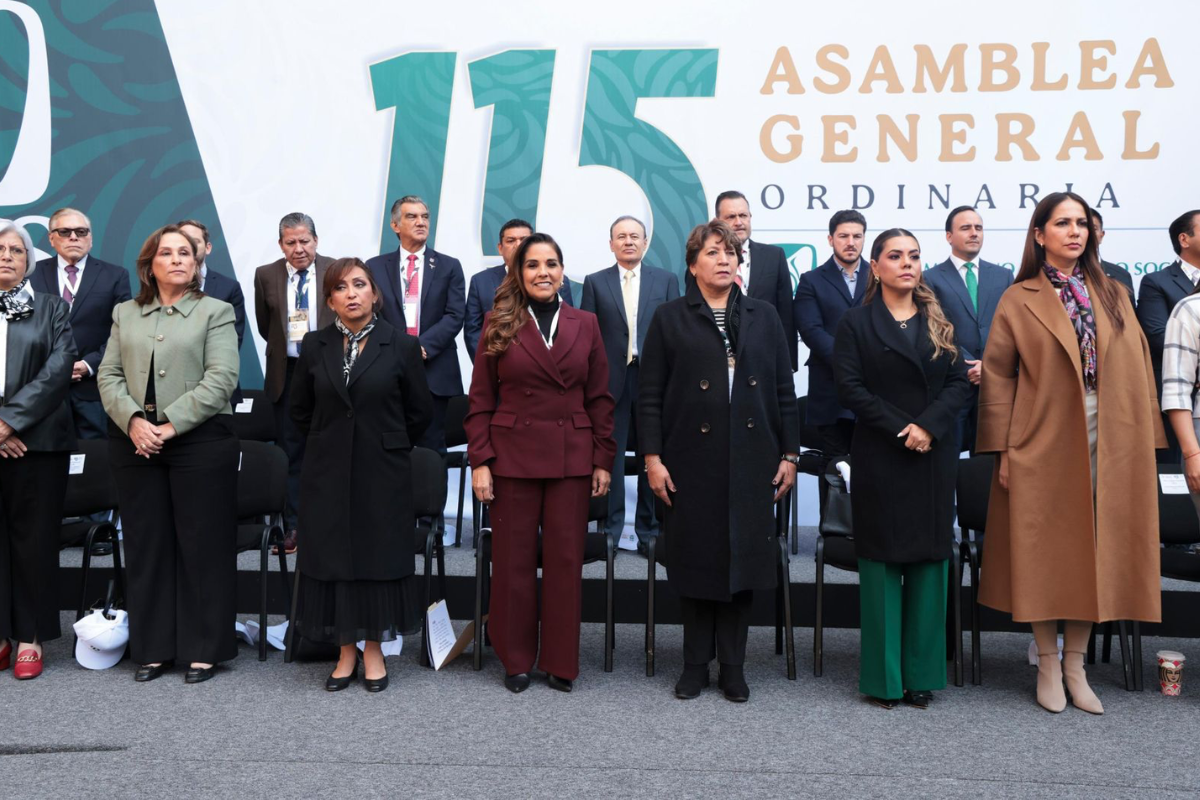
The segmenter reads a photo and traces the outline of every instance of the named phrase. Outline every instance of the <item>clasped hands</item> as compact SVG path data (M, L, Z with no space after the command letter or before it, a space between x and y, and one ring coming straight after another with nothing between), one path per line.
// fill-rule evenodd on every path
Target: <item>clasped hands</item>
M135 446L136 454L148 458L162 451L163 444L177 435L173 424L155 425L143 418L134 416L129 425L128 434L130 439Z
M0 458L18 458L24 455L28 451L23 442L17 437L14 429L6 423L0 420Z
M904 444L906 448L921 453L929 452L932 445L932 435L927 431L914 423L910 423L902 430L897 434L897 438L905 438Z

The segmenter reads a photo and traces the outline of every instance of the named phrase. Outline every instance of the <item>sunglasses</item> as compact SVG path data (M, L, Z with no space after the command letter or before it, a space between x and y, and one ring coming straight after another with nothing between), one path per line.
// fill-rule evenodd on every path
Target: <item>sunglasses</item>
M69 239L73 235L77 238L82 239L87 238L91 233L90 228L84 227L77 228L54 228L51 232L64 239Z

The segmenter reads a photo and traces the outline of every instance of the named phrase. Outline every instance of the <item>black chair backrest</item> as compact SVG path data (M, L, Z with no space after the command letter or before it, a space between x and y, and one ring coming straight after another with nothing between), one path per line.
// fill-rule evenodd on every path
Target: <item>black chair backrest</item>
M468 441L464 426L464 420L468 410L468 398L466 394L450 397L447 403L444 425L446 445L449 448L466 445Z
M444 510L447 498L447 473L442 456L431 449L414 447L411 452L411 467L413 479L412 499L415 517L440 517Z
M1158 496L1160 539L1163 544L1188 544L1200 542L1200 519L1190 493L1164 493L1161 477L1158 481ZM1169 465L1159 464L1157 475L1182 476L1183 472L1181 465Z
M959 460L956 487L957 516L960 528L980 532L985 530L987 518L993 470L996 460L996 455L986 454Z
M78 517L108 511L118 507L117 489L109 462L109 441L102 440L79 440L75 455L83 455L82 473L68 476L63 512L64 517Z
M249 410L238 410L238 406L234 408L233 419L234 429L241 441L272 442L277 441L277 436L274 405L267 398L263 390L242 390L243 401L240 407L244 409L249 403Z
M823 442L820 433L817 428L806 423L807 395L797 398L798 417L800 428L800 447L806 450L822 450Z
M288 459L286 454L279 446L270 443L243 439L240 443L241 453L237 486L237 519L282 514L285 506Z

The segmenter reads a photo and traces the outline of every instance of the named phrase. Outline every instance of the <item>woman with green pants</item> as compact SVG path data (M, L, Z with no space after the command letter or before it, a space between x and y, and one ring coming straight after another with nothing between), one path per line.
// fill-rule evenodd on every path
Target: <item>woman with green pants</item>
M834 365L840 402L857 417L852 441L850 490L856 551L859 558L861 621L860 691L878 705L891 710L900 700L919 708L927 708L934 690L946 686L945 631L948 562L953 544L954 491L958 456L956 434L957 416L969 397L969 381L952 330L932 290L923 281L920 245L910 232L893 228L878 235L872 247L870 281L861 307L849 309L842 319L835 338Z

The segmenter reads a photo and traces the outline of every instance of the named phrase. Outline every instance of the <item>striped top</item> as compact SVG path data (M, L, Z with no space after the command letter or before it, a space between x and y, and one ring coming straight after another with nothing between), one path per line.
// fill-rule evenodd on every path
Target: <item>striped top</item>
M1165 332L1162 368L1162 396L1161 408L1164 413L1170 410L1191 410L1194 418L1200 418L1200 407L1196 402L1196 388L1200 375L1200 295L1194 294L1186 297L1177 304L1170 315Z

